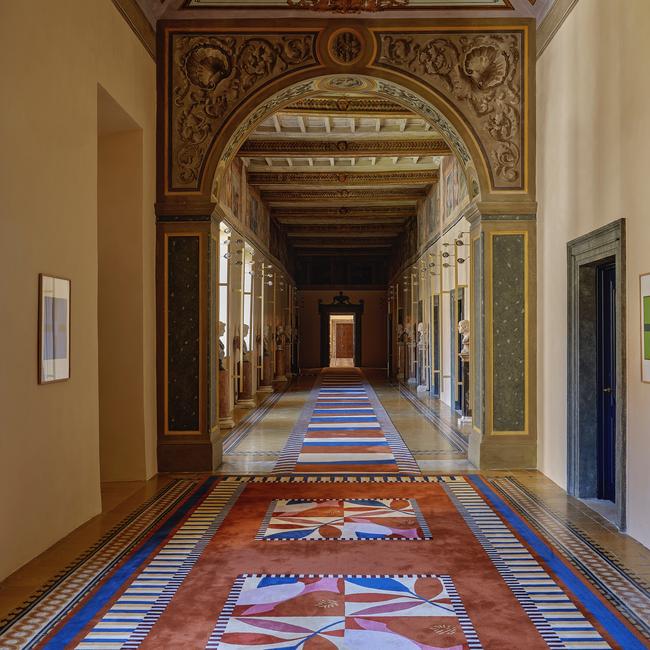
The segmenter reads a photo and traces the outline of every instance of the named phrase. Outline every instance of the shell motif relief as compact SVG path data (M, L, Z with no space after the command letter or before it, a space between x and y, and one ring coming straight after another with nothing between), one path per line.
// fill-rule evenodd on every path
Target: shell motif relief
M520 87L523 71L521 67L521 41L519 35L498 33L471 34L435 36L423 34L381 34L377 63L411 72L418 78L424 78L433 86L452 98L465 113L469 121L486 142L492 171L495 178L495 186L517 187L521 180L521 165L522 101Z
M463 63L463 71L480 90L486 90L500 85L506 78L508 70L507 60L501 51L492 46L482 46L471 49L465 56Z
M277 34L263 37L240 35L206 36L178 35L173 40L174 63L172 67L173 125L171 136L174 142L173 176L172 185L178 187L198 187L200 171L211 142L228 113L256 86L295 67L315 63L314 51L315 33L288 35Z

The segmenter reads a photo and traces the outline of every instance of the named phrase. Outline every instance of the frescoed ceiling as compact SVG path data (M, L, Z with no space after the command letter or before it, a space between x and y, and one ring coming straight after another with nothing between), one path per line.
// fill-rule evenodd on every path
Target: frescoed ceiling
M427 12L434 11L437 17L462 17L466 18L503 17L513 18L517 17L534 18L540 23L555 0L136 0L153 26L160 19L204 19L224 17L225 12L239 15L252 9L258 18L261 11L268 9L271 15L277 16L278 10L284 10L288 16L308 15L316 12L336 18L340 18L350 14L372 15L378 12L388 11L393 19L401 14L412 17L415 12Z

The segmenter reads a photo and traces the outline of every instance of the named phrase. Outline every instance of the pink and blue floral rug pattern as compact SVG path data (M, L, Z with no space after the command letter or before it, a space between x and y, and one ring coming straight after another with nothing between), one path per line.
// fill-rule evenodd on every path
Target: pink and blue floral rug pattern
M403 498L379 499L321 499L315 500L303 499L277 500L272 502L256 539L268 541L291 540L426 540L431 539L431 534L426 522L415 500Z
M466 613L449 576L421 575L384 576L358 575L243 575L238 578L207 646L221 650L231 650L251 647L272 650L324 649L328 648L388 650L473 650L481 647Z

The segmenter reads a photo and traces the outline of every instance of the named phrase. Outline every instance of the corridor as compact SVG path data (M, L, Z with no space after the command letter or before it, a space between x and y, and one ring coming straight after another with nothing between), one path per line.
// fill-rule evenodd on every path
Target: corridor
M332 368L295 377L241 418L224 442L225 460L219 475L162 475L147 484L106 484L104 514L13 575L0 599L1 613L11 612L0 630L1 647L32 647L123 648L386 648L519 648L523 638L531 648L644 648L650 617L650 594L642 581L650 576L650 551L615 532L609 523L534 471L476 472L448 438L379 373L350 369ZM21 603L40 579L45 583L34 600Z
M34 0L0 3L3 97L0 106L0 259L1 273L0 466L0 650L246 650L650 650L650 223L646 199L650 134L650 0Z

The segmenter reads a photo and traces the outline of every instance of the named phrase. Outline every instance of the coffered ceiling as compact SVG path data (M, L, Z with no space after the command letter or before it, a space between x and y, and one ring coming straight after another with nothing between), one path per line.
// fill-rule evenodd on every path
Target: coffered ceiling
M312 98L292 104L260 123L240 149L240 156L247 169L248 182L259 190L262 200L270 209L272 216L281 226L295 252L306 254L329 249L335 251L363 248L388 253L409 220L415 218L418 203L438 180L441 157L451 153L439 134L423 119L400 106L385 100L347 94Z

